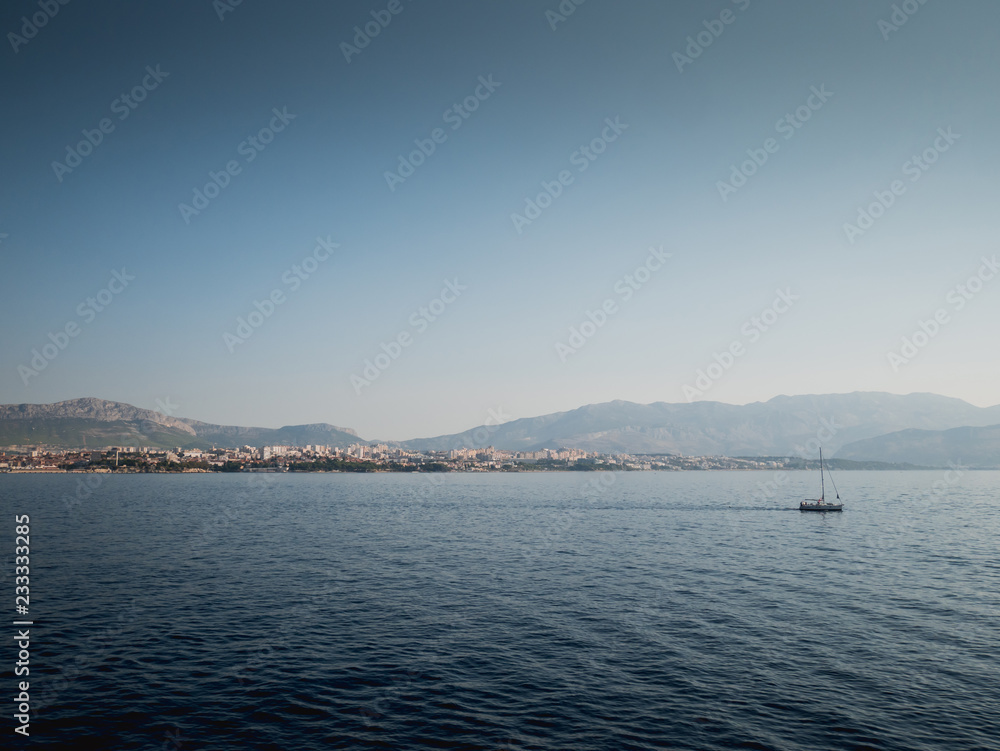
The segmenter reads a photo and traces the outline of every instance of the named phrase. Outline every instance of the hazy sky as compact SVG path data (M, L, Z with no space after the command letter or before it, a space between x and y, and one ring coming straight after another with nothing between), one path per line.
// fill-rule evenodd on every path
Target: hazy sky
M217 423L273 426L322 421L355 428L366 438L408 438L464 430L488 420L490 409L514 419L615 399L643 402L701 399L743 403L789 394L874 390L939 392L985 406L1000 402L998 227L1000 4L989 0L885 0L668 2L648 0L445 2L426 0L147 3L17 1L3 7L0 233L1 403L41 403L91 395Z

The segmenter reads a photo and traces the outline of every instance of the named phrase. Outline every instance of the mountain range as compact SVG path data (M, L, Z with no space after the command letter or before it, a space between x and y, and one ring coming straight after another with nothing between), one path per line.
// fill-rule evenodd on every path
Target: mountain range
M848 459L945 466L950 462L979 467L1000 467L1000 405L984 408L953 398L924 393L899 395L877 392L856 392L848 394L777 396L765 402L738 405L710 402L641 404L619 401L584 406L573 410L478 427L458 434L386 443L412 450L444 450L487 446L522 451L565 447L612 453L666 453L698 455L814 457L821 443L827 455ZM86 398L45 405L0 405L0 445L48 445L66 447L124 445L195 448L318 444L344 446L365 441L353 430L324 423L268 428L215 425L110 401Z
M82 398L45 405L30 404L0 405L0 446L39 444L70 448L115 445L142 446L165 448L200 448L275 445L302 445L313 444L346 446L362 440L353 430L324 423L288 426L277 429L218 425L185 418L180 418L122 403L90 398Z
M984 427L962 427L939 431L910 429L851 443L837 453L838 458L857 460L876 460L890 462L904 461L909 463L927 466L943 466L948 463L974 469L989 468L1000 468L1000 424Z

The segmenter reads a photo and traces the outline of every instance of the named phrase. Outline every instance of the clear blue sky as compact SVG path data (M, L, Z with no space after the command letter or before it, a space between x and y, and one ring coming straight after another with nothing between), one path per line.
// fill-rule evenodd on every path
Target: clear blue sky
M212 422L269 426L322 421L355 428L365 437L402 439L458 431L485 422L491 408L515 419L615 399L645 402L699 398L742 403L788 394L866 390L938 392L985 406L1000 402L1000 277L975 284L975 295L953 291L997 253L1000 108L997 86L999 5L989 0L903 2L914 14L900 17L888 0L685 2L587 0L561 21L558 2L245 2L230 9L208 0L159 4L76 1L51 16L36 2L10 2L0 11L3 150L0 165L0 309L3 325L0 403L43 403L89 395L144 406L177 405L176 414ZM351 381L400 333L407 344L369 386ZM577 352L558 347L608 300L612 313ZM276 289L281 301L249 338L234 343L239 323ZM941 309L945 318L904 363L888 358ZM862 233L845 230L878 191L889 205ZM212 173L226 185L195 214L184 209ZM419 145L435 150L401 180L385 176ZM731 190L719 185L752 156L747 181ZM524 203L544 190L559 194L536 215ZM633 277L655 246L671 256ZM695 395L684 389L718 359L722 360ZM349 50L364 25L379 34ZM778 289L798 298L772 307ZM317 245L317 236L340 245L332 253Z

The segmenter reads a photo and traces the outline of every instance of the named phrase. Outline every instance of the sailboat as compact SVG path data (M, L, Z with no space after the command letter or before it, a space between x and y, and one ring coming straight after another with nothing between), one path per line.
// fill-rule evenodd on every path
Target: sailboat
M807 499L800 502L800 511L838 512L843 510L843 505L840 501L839 493L831 475L831 481L834 485L834 489L836 494L836 503L825 501L824 463L823 462L822 450L820 447L821 495L820 499Z

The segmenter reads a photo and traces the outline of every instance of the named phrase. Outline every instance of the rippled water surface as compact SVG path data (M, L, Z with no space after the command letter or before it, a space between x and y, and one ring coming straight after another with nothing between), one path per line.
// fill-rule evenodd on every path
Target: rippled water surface
M1000 472L966 472L947 485L942 472L837 473L846 508L842 514L804 514L793 509L802 497L815 495L815 473L577 473L458 475L270 475L107 476L86 492L77 489L82 476L1 476L7 584L13 585L13 513L31 515L31 696L34 710L32 747L134 749L802 749L996 750L1000 741ZM784 480L765 501L753 496L760 482ZM15 687L7 664L5 693Z

